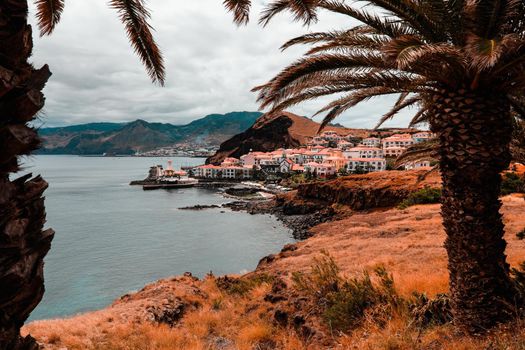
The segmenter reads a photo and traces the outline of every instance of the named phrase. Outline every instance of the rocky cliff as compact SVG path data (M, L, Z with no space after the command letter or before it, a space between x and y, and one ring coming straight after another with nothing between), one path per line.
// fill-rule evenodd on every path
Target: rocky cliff
M407 197L411 193L425 187L441 187L441 182L438 171L429 173L425 170L415 170L413 171L390 171L348 176L321 183L317 182L299 186L297 194L301 202L305 200L310 200L323 201L332 204L342 204L347 205L354 210L361 210L377 208L394 207Z
M214 156L208 158L207 163L220 164L225 157L239 157L251 151L260 151L264 152L271 151L281 147L286 148L296 147L305 143L317 134L320 125L312 120L305 117L298 116L291 113L283 112L281 115L271 118L264 116L258 119L254 125L244 132L236 135L221 144L220 148ZM325 130L332 130L336 131L341 135L351 134L360 137L365 137L369 135L369 130L357 129L353 129L337 126L328 126Z

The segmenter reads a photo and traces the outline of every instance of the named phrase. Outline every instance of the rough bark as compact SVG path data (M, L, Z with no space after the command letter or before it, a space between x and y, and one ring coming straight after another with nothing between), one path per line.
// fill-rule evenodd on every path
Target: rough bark
M45 213L43 193L48 184L39 176L32 178L30 174L14 180L10 180L10 175L19 169L19 157L29 154L39 146L39 139L36 131L27 124L44 105L44 97L41 91L50 75L47 65L36 71L28 62L32 49L31 27L27 23L27 2L18 0L3 0L0 4L0 350L19 350L38 349L38 344L29 336L24 338L20 336L20 329L32 311L39 303L44 293L43 272L43 259L49 249L54 232L50 230L43 230L45 219Z
M510 160L509 144L512 132L512 122L509 105L504 96L496 91L474 92L463 88L456 91L443 90L433 96L433 117L431 121L431 130L436 133L440 143L439 153L443 184L442 212L444 227L447 234L445 245L448 255L448 266L450 274L450 290L456 323L470 333L479 333L509 319L515 310L515 291L509 275L509 268L505 253L504 226L500 212L501 203L499 199L501 180L501 172L509 166Z

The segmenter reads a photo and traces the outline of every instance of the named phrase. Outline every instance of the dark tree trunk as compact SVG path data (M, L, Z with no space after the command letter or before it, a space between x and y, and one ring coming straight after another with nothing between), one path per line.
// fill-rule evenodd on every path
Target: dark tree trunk
M0 4L0 350L22 350L39 348L31 336L22 338L19 332L26 319L41 300L44 291L43 276L43 259L49 249L54 232L50 230L42 231L45 220L45 213L43 193L48 184L40 177L31 179L30 175L11 181L8 175L19 170L19 156L29 154L39 146L39 140L36 131L27 125L44 105L44 98L41 91L50 75L47 65L36 71L28 62L32 49L31 27L27 25L27 2L20 0L2 0Z
M509 266L506 262L504 232L504 227L500 211L501 203L499 199L501 180L500 173L508 167L510 162L509 144L512 132L512 125L509 106L504 96L493 91L483 93L478 91L474 92L464 89L455 91L443 90L433 96L433 117L431 121L431 130L436 133L440 143L439 153L443 184L442 215L447 238L445 244L448 255L448 266L450 274L450 290L456 324L471 333L480 333L501 322L507 321L514 314L516 293L509 275Z

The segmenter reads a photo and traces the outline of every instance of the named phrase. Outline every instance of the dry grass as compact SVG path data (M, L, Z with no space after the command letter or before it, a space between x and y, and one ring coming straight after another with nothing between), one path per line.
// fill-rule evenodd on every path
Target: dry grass
M380 326L371 318L366 318L360 327L347 334L331 333L325 329L325 333L331 342L329 346L311 339L307 342L292 329L279 326L274 322L273 315L276 305L263 300L272 287L263 279L243 294L229 293L217 287L214 279L196 281L188 277L157 282L101 311L81 315L68 319L33 322L24 328L24 333L30 333L48 349L133 350L201 349L242 350L263 349L296 350L340 349L431 350L451 349L466 350L504 350L525 349L525 323L521 321L496 331L491 335L481 338L472 338L457 334L451 326L437 326L426 329L417 328L408 315L393 315ZM336 260L344 275L354 276L381 263L393 274L397 291L402 296L409 296L414 291L423 292L430 296L447 291L448 287L445 252L442 246L445 236L442 229L438 205L424 205L401 210L396 209L356 214L337 222L326 223L314 228L318 235L297 244L297 249L280 253L275 261L261 267L259 272L278 274L287 282L290 278L290 271L309 271L314 257L318 257L321 250L327 251ZM516 233L524 227L525 202L521 196L506 196L503 209L508 241L507 253L510 264L515 265L525 259L525 242L517 239ZM188 310L181 321L173 327L145 322L140 314L146 306L176 295L199 306Z
M107 309L62 320L37 321L30 324L24 328L24 333L29 333L45 345L44 349L58 349L127 350L220 349L230 349L249 350L264 346L272 346L276 338L283 349L301 349L306 348L297 336L274 326L268 309L270 305L262 300L271 287L266 282L254 288L245 296L227 294L218 289L213 278L202 281L192 282L194 287L198 285L200 298L192 295L193 301L198 301L202 307L187 312L181 322L174 327L146 322L137 322L130 316L136 306L135 301L118 303ZM187 279L170 283L188 283ZM136 303L143 304L142 299L137 298ZM219 308L215 300L221 300ZM163 281L164 285L171 281Z

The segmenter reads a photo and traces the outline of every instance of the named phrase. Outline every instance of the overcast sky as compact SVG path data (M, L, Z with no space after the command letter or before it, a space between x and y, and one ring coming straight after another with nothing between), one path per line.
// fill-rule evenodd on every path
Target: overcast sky
M130 47L123 28L115 11L109 8L106 0L67 0L61 22L50 37L39 38L35 31L33 62L38 67L48 62L53 75L45 89L46 103L41 120L45 126L57 126L100 121L129 121L141 118L150 121L184 124L208 114L258 109L254 94L249 90L254 86L264 83L288 64L299 58L305 48L293 48L281 53L279 46L290 38L312 31L347 28L353 24L348 18L331 14L321 14L319 23L306 28L299 23L291 23L289 14L282 15L265 28L260 27L256 20L263 1L255 0L251 23L246 27L236 27L231 21L231 15L224 10L221 0L148 0L153 17L151 22L156 30L155 37L164 54L167 71L166 87L159 87L151 83L139 60ZM345 113L336 121L351 127L372 127L391 104L392 99L380 98L359 106ZM297 114L309 116L328 100L319 100L291 109ZM405 126L408 118L401 116L388 125Z

